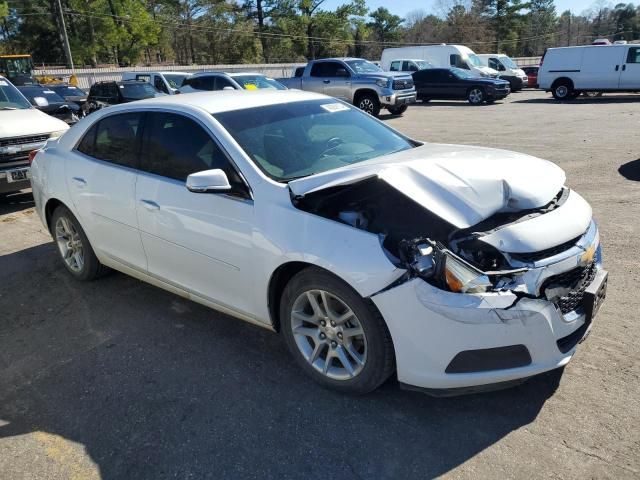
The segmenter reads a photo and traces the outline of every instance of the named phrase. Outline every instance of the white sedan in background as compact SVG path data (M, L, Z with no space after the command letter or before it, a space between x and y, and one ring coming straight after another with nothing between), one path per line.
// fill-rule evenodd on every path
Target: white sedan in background
M38 153L32 165L33 189L38 213L55 240L64 266L76 279L91 280L110 267L249 322L280 332L297 363L317 382L344 392L365 393L375 389L395 372L400 384L442 395L501 387L568 363L588 331L606 290L607 273L602 268L598 230L587 202L565 185L564 171L549 162L520 154L484 148L424 143L412 140L350 105L322 95L296 91L250 92L227 91L151 99L100 110Z

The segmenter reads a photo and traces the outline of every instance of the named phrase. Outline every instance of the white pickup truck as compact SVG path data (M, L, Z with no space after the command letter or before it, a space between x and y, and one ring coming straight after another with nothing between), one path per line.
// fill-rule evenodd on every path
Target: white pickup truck
M69 127L66 123L48 115L33 107L27 99L4 77L0 76L0 196L12 192L30 187L29 153L43 147L48 139L58 137L64 133Z
M411 75L399 72L386 72L367 60L356 58L331 58L310 61L304 69L296 69L296 77L276 79L289 88L316 92L337 98L348 102L376 117L382 108L386 108L392 114L399 115L405 112L408 106L416 101L416 93Z

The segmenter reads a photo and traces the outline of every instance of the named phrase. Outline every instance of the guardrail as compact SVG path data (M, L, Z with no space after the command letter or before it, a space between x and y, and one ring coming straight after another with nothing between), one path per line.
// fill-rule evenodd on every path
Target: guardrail
M302 65L302 63L263 64L207 65L200 65L180 66L174 65L168 66L164 65L149 67L117 67L77 69L73 70L60 68L50 68L36 69L34 73L39 76L41 75L60 78L66 80L74 73L78 81L78 86L87 89L94 83L98 81L120 81L123 73L133 71L171 71L194 72L213 70L231 72L257 72L274 77L291 77L296 66ZM520 57L513 59L519 67L536 66L540 64L540 57Z

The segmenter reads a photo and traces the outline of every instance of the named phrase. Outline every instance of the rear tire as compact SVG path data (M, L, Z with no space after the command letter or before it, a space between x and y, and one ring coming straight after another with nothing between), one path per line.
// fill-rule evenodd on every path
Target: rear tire
M280 310L281 331L288 348L299 366L315 381L325 387L345 393L364 394L372 391L389 378L395 368L393 346L389 332L381 316L374 306L365 300L347 284L330 273L315 267L310 267L296 274L286 286L282 296Z
M567 80L560 80L552 85L552 94L555 99L560 101L575 98L573 94L574 94L573 84Z
M406 105L400 105L402 106L393 107L389 107L388 110L392 115L401 115L407 110L408 106Z
M62 206L58 206L53 213L51 221L51 233L55 242L63 264L69 273L76 279L84 281L89 281L94 279L101 275L106 269L98 260L83 230L78 221L68 208Z
M355 104L358 108L375 117L378 117L381 107L377 96L371 93L366 92L359 95L356 100Z

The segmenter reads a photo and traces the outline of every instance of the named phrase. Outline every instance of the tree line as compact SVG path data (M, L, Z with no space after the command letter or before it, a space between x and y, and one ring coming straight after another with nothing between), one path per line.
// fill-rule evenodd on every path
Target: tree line
M403 18L383 7L370 11L365 0L349 0L334 9L328 8L325 0L0 0L0 53L31 53L36 64L65 65L61 19L64 18L75 65L95 66L104 64L133 65L162 63L189 64L221 64L297 62L329 56L354 56L378 59L383 48L423 44L456 43L467 45L477 52L499 52L514 56L538 56L548 47L589 44L596 38L606 37L612 40L635 40L640 38L640 7L623 3L614 5L599 0L579 15L557 11L552 0L439 0L434 11L415 10Z

